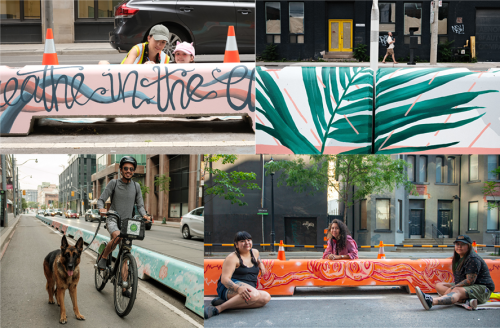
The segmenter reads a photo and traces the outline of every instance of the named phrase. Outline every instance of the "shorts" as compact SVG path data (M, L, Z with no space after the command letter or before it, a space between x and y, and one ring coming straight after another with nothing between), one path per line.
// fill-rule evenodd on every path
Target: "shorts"
M225 301L229 300L228 299L227 295L228 291L228 288L224 285L222 284L220 278L217 285L217 296ZM241 282L236 279L230 279L235 283L239 282Z
M112 232L119 231L116 219L108 217L106 220L107 229L111 237Z
M483 304L489 301L492 291L491 291L484 285L475 284L470 286L465 286L463 287L466 291L469 299L477 299L478 303L479 304ZM454 283L451 285L455 285Z
M388 48L387 51L387 55L393 55L394 53L394 49L392 48Z

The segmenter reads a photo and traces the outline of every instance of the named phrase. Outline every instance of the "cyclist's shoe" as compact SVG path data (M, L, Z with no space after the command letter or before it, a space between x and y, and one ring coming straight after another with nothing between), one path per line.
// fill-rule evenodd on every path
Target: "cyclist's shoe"
M207 305L209 306L205 306L204 311L204 318L207 319L211 318L212 316L219 315L219 312L217 308L211 305Z
M105 270L107 266L107 259L101 257L101 258L98 263L97 265L100 270Z
M432 308L432 304L433 298L429 295L422 292L418 286L414 288L416 289L416 293L422 305L426 310L430 310Z
M123 291L122 289L122 296L129 298L131 298L131 294L129 290L128 290Z
M218 297L214 298L211 302L212 306L217 306L222 304L226 302L222 299L223 298Z

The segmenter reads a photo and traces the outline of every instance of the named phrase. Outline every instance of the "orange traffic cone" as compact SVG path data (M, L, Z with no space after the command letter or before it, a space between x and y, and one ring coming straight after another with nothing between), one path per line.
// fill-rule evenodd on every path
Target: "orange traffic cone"
M284 245L282 240L280 240L280 242L278 254L278 260L286 261L285 251L284 249Z
M234 26L229 26L227 40L224 59L223 63L240 63L240 61L238 49L235 35Z
M472 246L474 251L477 253L477 246L476 241L473 241Z
M59 65L56 51L54 42L52 28L48 28L47 31L46 35L45 48L43 56L42 65Z
M384 246L382 241L380 241L379 246L379 253L377 259L386 259L384 250Z

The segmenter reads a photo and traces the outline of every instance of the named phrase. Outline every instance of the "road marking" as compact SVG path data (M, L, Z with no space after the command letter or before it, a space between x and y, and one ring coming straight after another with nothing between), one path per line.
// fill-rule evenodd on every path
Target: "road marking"
M144 286L142 282L138 280L138 288L150 296L158 302L168 308L176 314L178 315L198 328L203 328L204 326L200 324L183 312L176 307L165 300L161 298L148 288ZM97 256L92 253L90 253L90 249L84 252L84 253L96 260ZM60 232L45 224L45 226L57 233L63 235ZM76 244L75 240L69 239L67 243Z
M274 301L291 301L302 300L300 301L306 300L310 301L311 300L347 300L354 299L352 300L365 299L383 299L387 297L379 296L374 296L344 297L335 297L331 296L325 297L295 297L291 296L293 297L272 297L271 300ZM204 301L211 300L215 297L204 297Z
M200 243L195 243L179 240L172 240L172 241L180 243L184 243L195 246L199 246L197 245L204 246L199 244Z

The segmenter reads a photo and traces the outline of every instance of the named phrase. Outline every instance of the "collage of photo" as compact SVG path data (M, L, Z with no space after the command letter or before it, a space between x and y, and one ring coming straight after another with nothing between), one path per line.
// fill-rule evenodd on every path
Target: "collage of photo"
M0 327L52 327L57 325L105 327L499 327L500 311L500 56L500 1L322 0L302 1L226 0L0 0Z

